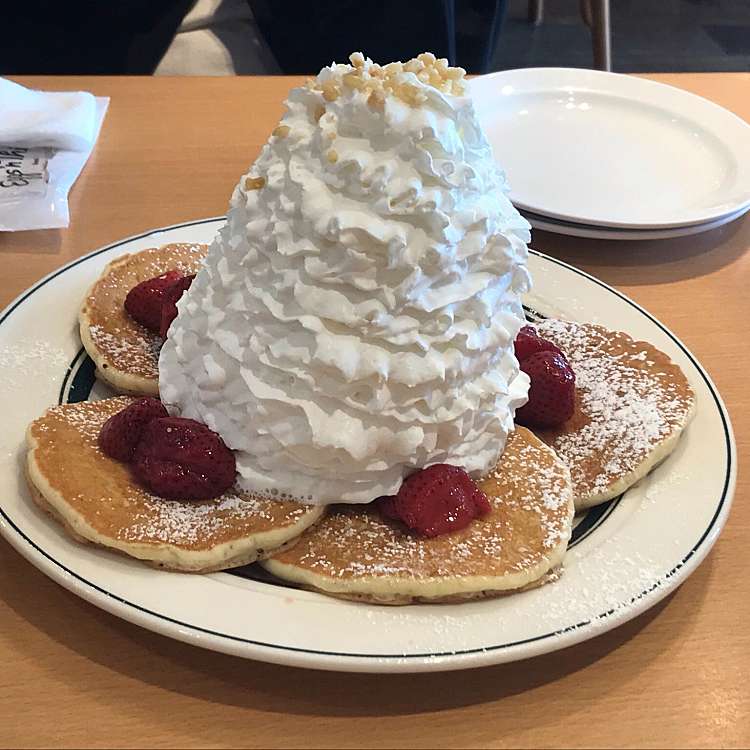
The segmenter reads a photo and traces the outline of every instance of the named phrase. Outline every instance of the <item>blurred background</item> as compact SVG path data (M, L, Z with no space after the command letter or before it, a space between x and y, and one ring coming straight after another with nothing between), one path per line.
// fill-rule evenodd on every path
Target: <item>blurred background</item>
M333 60L345 61L350 51L361 50L378 62L407 58L428 49L473 73L532 66L593 67L623 72L700 71L750 71L750 0L376 0L366 3L343 0L166 0L71 0L64 2L28 0L3 9L3 41L0 45L0 74L53 74L234 75L312 73Z

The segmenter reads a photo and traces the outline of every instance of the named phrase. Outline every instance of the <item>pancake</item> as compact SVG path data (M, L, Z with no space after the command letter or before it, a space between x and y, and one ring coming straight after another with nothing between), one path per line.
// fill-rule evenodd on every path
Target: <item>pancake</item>
M533 431L546 443L551 446L570 468L577 511L599 504L619 495L643 477L675 448L681 433L692 417L695 403L694 393L681 369L651 344L633 339L625 333L610 331L598 325L549 319L536 324L539 334L554 343L565 353L576 375L576 400L574 415L559 428Z
M79 313L80 336L84 347L96 365L96 375L119 392L141 395L158 395L158 358L163 339L130 317L123 305L129 291L140 282L172 270L178 270L187 275L198 271L207 252L207 245L178 243L145 250L118 258L108 264L99 278L88 291Z
M460 531L432 538L416 536L399 523L382 517L371 505L334 506L323 520L305 532L294 547L271 556L261 563L269 572L283 580L330 595L381 604L460 601L496 596L553 580L564 555L572 529L573 501L568 469L555 453L527 430L519 428L510 436L498 467L478 483L491 500L492 511Z
M216 499L200 501L174 501L157 497L136 484L127 465L104 455L98 447L98 434L106 419L132 402L134 398L122 396L95 402L84 402L53 407L29 426L27 433L27 475L34 500L59 520L75 539L101 545L164 568L192 572L207 572L245 565L292 542L324 513L322 508L284 501L264 499L239 491L230 491Z

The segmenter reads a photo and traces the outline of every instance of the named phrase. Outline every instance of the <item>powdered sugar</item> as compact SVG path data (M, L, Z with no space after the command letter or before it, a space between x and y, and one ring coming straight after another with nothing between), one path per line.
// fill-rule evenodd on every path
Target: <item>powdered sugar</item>
M91 338L95 345L117 369L149 378L158 378L158 358L163 339L159 336L144 329L134 336L132 330L115 327L105 328L99 325L92 325L89 329Z
M41 339L25 338L24 342L0 347L0 389L7 405L13 402L24 403L28 401L30 391L52 395L54 393L56 378L66 367L71 356L61 348ZM7 412L4 416L3 428L0 432L0 461L14 462L18 448L18 434L8 428Z
M634 341L624 334L609 332L597 326L547 319L537 325L539 333L559 346L566 355L576 375L577 413L563 429L540 432L540 436L553 447L569 465L577 497L603 492L616 481L635 471L655 448L684 426L692 409L693 395L682 372L661 353L648 343Z
M57 367L66 364L68 358L65 352L60 348L51 344L45 340L28 341L27 343L0 348L0 368L4 373L9 372L24 375L37 370L41 364Z
M158 541L179 546L203 545L206 541L222 534L229 527L244 524L249 516L272 523L275 515L269 511L268 504L251 496L230 491L213 501L198 503L171 502L147 493L138 497L139 505L143 506L143 511L136 513L128 524L122 528L118 538L129 541ZM305 510L298 505L291 512L291 516L302 516Z
M546 598L544 612L541 616L541 621L554 625L561 622L581 623L594 628L605 628L613 616L635 605L640 598L667 584L669 576L665 576L662 565L639 551L636 540L632 540L629 552L625 554L619 551L623 542L622 538L605 540L595 549L582 553L578 550L572 550L566 559L567 567L575 569L576 587L574 596L554 596ZM535 626L540 622L540 614L536 611L533 617ZM634 591L643 593L637 596L632 595Z
M25 392L28 388L30 378L40 375L46 380L50 371L54 372L66 366L69 360L68 354L60 348L51 344L45 340L32 340L23 343L0 348L0 387L7 396L11 390L21 389Z
M551 549L559 545L561 541L567 541L570 536L570 527L568 523L562 523L567 514L569 499L569 478L556 463L546 463L539 460L538 448L527 443L518 448L518 460L527 473L517 487L518 497L513 499L524 511L537 513L543 533L541 539L544 549ZM501 458L500 469L493 472L493 477L503 481L503 458Z
M373 512L359 511L358 518L367 517L367 523L323 524L311 534L315 539L298 561L299 565L333 577L350 578L393 576L412 578L442 578L460 575L467 567L477 574L487 571L492 559L500 559L504 551L505 541L500 535L485 538L478 536L452 540L448 550L436 555L426 540L402 530L380 518ZM523 566L520 561L512 567L520 570ZM338 554L352 552L345 560ZM342 508L339 512L343 514L348 512Z

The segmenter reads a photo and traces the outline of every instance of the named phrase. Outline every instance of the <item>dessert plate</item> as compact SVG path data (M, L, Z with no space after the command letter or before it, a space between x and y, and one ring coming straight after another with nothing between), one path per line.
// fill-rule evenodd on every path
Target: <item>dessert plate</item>
M564 221L634 229L662 229L710 222L750 206L750 125L718 105L681 89L632 76L580 69L534 68L499 72L473 79L470 84L481 122L512 187L510 196L516 207Z
M230 654L289 665L334 670L381 672L410 672L467 668L521 659L569 646L609 630L645 611L677 587L700 564L716 540L727 518L735 483L735 447L728 416L714 385L696 360L662 324L617 291L563 263L532 251L530 266L535 279L535 294L528 299L530 315L554 315L600 323L648 340L669 354L685 371L697 396L697 415L672 456L627 494L579 519L561 580L538 589L502 598L454 605L419 605L393 608L342 601L257 579L251 569L202 576L164 572L107 551L78 544L32 505L23 476L24 435L27 424L54 403L109 396L107 388L93 381L93 364L81 352L75 317L84 292L108 262L119 255L170 242L209 242L224 219L216 218L184 224L127 239L91 253L47 276L13 302L0 316L0 376L5 420L0 453L0 532L22 555L55 581L104 610L169 637Z
M558 234L595 239L612 240L654 240L674 238L698 234L721 227L742 217L750 210L749 206L741 209L737 212L705 223L665 229L631 229L613 228L562 221L543 216L525 210L521 211L533 228Z

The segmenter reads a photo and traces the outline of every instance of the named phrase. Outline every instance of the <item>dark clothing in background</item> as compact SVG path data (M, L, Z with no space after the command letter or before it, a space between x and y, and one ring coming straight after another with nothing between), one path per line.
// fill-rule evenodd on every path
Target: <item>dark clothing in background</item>
M386 63L392 60L407 60L428 48L438 57L445 57L455 63L454 0L375 0L369 3L358 0L338 0L334 2L310 2L306 0L248 0L256 21L282 70L289 74L305 74L315 72L334 62L348 62L348 56L354 51L361 51L376 62Z
M490 72L490 66L500 35L507 8L507 0L456 0L456 24L455 33L457 64L471 73L481 74Z
M368 3L340 0L248 0L261 30L284 73L313 73L334 61L347 62L349 53L360 50L377 62L408 59L426 50L475 72L485 72L498 37L506 0L374 0ZM152 74L169 45L183 17L193 5L193 0L8 0L0 12L4 32L0 50L0 74Z
M150 75L166 50L180 23L193 4L192 0L5 0L0 14L3 30L3 39L0 43L0 74L101 75Z
M459 65L474 73L486 73L496 44L507 0L375 0L369 3L353 0L339 0L335 2L311 2L307 0L248 0L258 25L283 71L289 74L314 73L332 62L347 62L350 52L361 51L376 62L385 63L395 60L405 61L424 51L432 52L438 57L446 57L452 65Z

